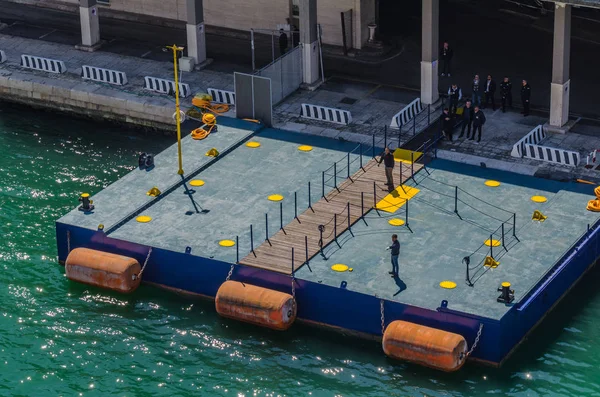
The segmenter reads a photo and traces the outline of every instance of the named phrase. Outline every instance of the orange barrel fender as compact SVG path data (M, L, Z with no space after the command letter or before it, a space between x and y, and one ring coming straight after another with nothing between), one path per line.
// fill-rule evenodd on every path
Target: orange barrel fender
M126 293L133 292L140 285L140 279L138 276L141 270L140 264L135 259L128 257L85 248L76 248L71 251L68 256L65 263L66 273L67 277L71 280L120 292Z
M296 306L293 297L288 294L272 290L235 281L225 281L220 287L216 295L216 310L221 316L258 325L276 330L287 330L293 323L296 317Z
M385 354L392 358L404 360L436 369L450 372L460 369L466 360L467 346L466 340L460 335L408 322L398 320L389 324L384 333L382 344Z

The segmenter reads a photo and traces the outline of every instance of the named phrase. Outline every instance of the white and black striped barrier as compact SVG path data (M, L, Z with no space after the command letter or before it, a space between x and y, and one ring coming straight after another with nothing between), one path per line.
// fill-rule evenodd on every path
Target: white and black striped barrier
M235 105L235 93L231 91L228 91L211 88L208 88L208 92L211 96L213 102L223 104L231 105Z
M7 59L7 57L4 51L0 50L0 63L2 63L6 61Z
M352 122L352 117L350 112L346 110L339 109L303 103L301 106L301 117L315 120L331 122L346 125Z
M110 84L122 86L128 84L127 78L125 73L123 72L95 67L86 65L82 65L82 78L87 80L91 80Z
M580 154L574 151L532 144L524 144L524 157L534 159L550 162L558 164L576 167L580 161Z
M394 128L400 128L410 121L415 117L422 111L423 111L423 107L420 98L414 100L395 115L393 117L390 126Z
M21 66L25 68L43 71L53 73L65 73L67 69L64 61L52 59L45 58L29 55L22 54L21 57Z
M540 142L546 137L546 133L544 130L542 125L539 125L531 131L517 142L513 147L511 152L511 156L520 158L525 155L525 145L528 144L536 145Z
M160 78L145 76L144 79L144 88L152 91L157 92L164 94L173 95L175 94L175 82L171 80L168 80ZM186 97L191 94L191 90L189 85L185 83L179 83L179 95L182 97Z

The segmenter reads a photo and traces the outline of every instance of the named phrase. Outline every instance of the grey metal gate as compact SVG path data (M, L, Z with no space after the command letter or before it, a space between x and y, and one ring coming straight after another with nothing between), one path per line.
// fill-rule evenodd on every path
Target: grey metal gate
M268 126L272 126L272 110L273 106L272 102L271 83L271 79L264 77L236 72L234 74L234 81L236 100L236 118L242 118L256 119L261 121Z
M278 58L268 65L256 72L257 76L271 78L272 100L273 104L276 105L299 88L303 81L302 56L302 46L299 45Z

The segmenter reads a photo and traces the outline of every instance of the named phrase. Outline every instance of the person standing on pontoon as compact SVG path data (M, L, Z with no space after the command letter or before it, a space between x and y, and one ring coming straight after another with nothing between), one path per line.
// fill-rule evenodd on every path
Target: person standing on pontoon
M392 271L388 273L393 277L398 277L399 267L398 260L400 249L400 244L399 242L396 234L392 234L392 245L387 248L387 250L391 250L391 257Z
M387 181L386 185L388 186L388 192L394 190L393 174L393 170L395 165L394 155L387 146L384 151L380 157L379 164L384 161L385 169L385 173Z

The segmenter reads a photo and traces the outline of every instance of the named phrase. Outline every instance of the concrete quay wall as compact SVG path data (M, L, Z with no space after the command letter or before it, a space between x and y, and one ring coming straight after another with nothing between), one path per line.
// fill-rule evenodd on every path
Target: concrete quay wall
M0 71L0 100L11 102L89 117L95 119L133 125L157 130L174 131L174 122L172 116L176 107L164 105L163 101L155 99L150 96L137 95L119 91L86 82L55 78L15 72L5 73Z

